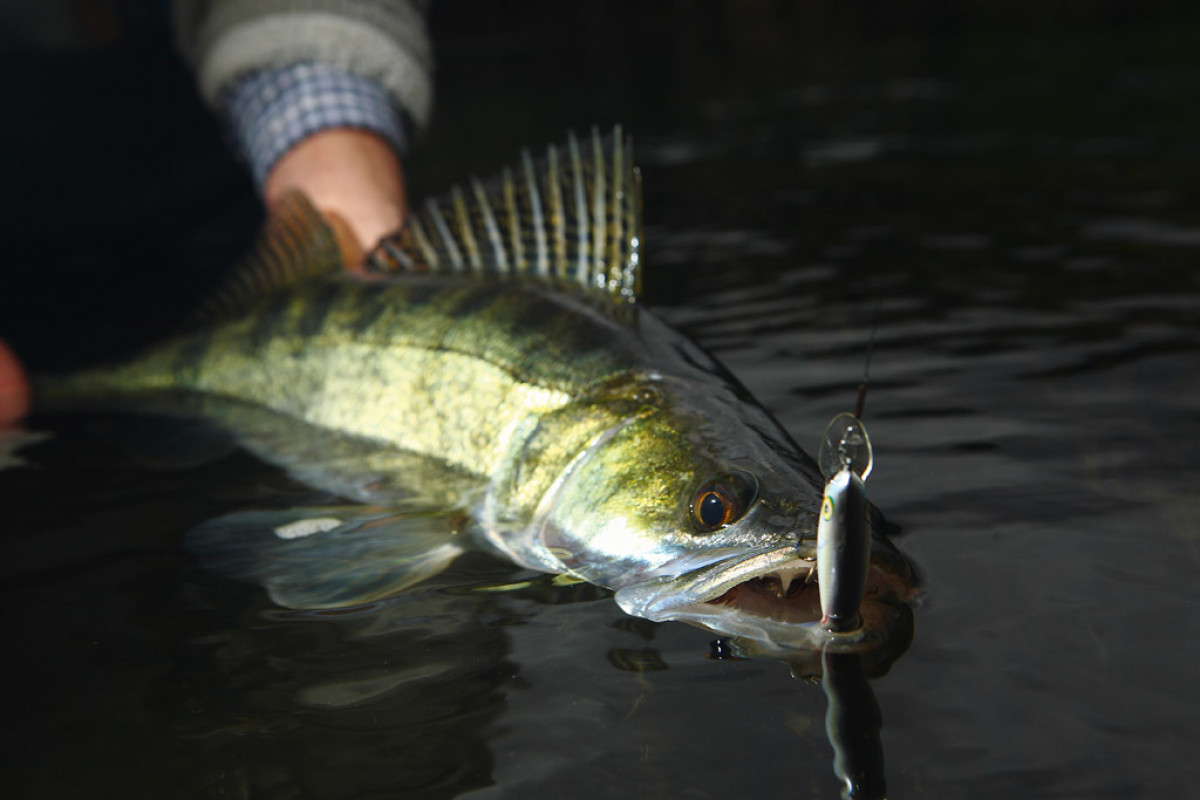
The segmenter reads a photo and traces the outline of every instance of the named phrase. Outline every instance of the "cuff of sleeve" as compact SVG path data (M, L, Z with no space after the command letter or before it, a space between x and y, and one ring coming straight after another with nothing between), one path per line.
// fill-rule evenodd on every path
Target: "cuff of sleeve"
M250 167L255 183L261 190L270 169L280 157L302 139L324 129L339 127L361 128L376 133L389 142L400 158L406 155L408 140L404 117L392 103L386 90L372 80L323 64L302 62L283 67L254 71L236 80L222 95L221 106L239 151Z

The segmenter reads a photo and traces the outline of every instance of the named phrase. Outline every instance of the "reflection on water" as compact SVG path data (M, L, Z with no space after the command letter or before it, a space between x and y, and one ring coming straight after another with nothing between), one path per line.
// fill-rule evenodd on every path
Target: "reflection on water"
M829 745L869 734L878 707L887 786L895 797L1185 796L1200 778L1195 761L1200 550L1200 420L1197 416L1200 274L1196 268L1199 20L1113 7L1040 11L1035 31L972 4L938 18L880 9L868 19L833 10L721 10L708 20L651 16L640 26L594 19L596 41L537 35L559 18L519 19L526 33L515 43L461 20L447 22L441 111L413 180L431 188L492 166L519 145L554 140L564 127L621 118L637 133L646 187L649 302L719 355L812 453L829 418L852 405L873 306L882 298L867 419L876 453L870 498L904 529L897 543L923 567L928 591L902 659L855 674L735 657L689 626L631 619L594 588L564 587L481 556L461 562L434 583L354 614L296 614L195 567L179 548L184 530L237 509L330 503L242 453L178 472L150 469L112 445L102 416L35 420L55 436L24 451L33 468L0 472L0 621L6 642L4 765L13 796L308 797L769 796L837 797L865 753ZM79 254L95 231L42 225L43 238L16 252ZM546 64L570 62L570 92L547 78ZM23 294L30 306L57 298L54 289ZM613 65L614 40L639 56ZM103 329L113 304L91 319Z
M825 653L823 661L822 684L826 697L826 732L835 754L834 773L843 786L843 797L884 799L887 794L883 752L880 736L883 719L874 694L866 678L859 654L841 653Z

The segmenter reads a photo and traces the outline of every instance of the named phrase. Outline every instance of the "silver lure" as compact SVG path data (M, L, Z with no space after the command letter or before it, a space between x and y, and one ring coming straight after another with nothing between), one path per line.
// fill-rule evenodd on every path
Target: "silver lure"
M870 562L871 536L864 482L872 467L872 451L869 437L861 421L854 414L844 413L836 416L828 426L820 450L819 461L826 483L817 533L817 568L823 627L834 633L851 633L863 627L859 609L864 596Z

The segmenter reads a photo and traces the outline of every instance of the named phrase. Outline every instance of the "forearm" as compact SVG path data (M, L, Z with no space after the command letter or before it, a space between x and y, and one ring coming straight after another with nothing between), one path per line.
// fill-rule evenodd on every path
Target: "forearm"
M319 63L365 78L382 87L395 107L403 109L416 130L423 129L431 113L433 58L424 18L426 3L421 0L173 0L177 46L195 74L203 98L216 109L228 88L247 74L297 63Z
M411 132L422 127L430 111L432 58L419 0L175 0L179 47L193 66L205 97L221 112L270 212L288 190L302 190L337 227L348 266L358 265L363 252L402 224L406 211L402 165Z

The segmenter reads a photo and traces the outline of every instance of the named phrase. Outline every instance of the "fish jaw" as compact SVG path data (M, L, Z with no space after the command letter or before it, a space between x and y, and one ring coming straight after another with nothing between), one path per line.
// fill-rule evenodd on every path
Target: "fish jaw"
M917 595L916 577L907 561L896 564L887 556L898 553L890 545L881 547L883 557L870 564L866 585L866 595L860 609L863 627L848 633L832 632L823 625L813 541L804 539L798 547L786 547L758 553L734 555L674 577L665 575L618 588L614 598L626 613L660 622L681 620L724 636L742 637L784 649L801 650L830 646L844 650L870 649L887 639L899 614L899 607L912 601Z
M669 620L681 608L695 604L713 601L745 582L778 573L782 585L786 583L790 585L797 576L805 580L815 564L815 557L806 561L795 547L783 547L762 553L731 555L681 575L665 575L618 588L615 598L622 609L628 613L656 621ZM666 566L664 570L683 565L674 563Z

